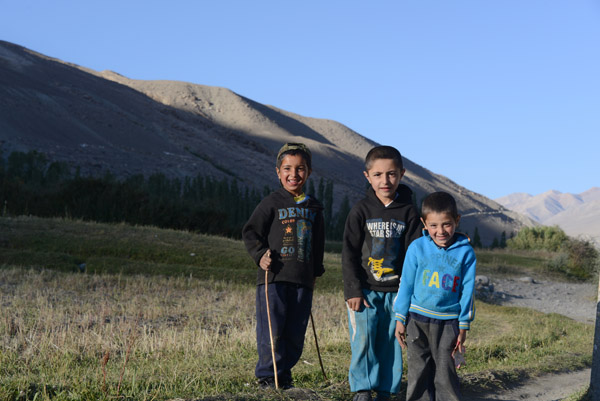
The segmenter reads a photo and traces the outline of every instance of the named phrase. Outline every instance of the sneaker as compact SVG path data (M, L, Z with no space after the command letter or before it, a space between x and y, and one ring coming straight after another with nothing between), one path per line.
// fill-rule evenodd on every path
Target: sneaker
M371 391L367 390L363 390L365 391L358 391L353 398L353 401L370 401L372 400Z
M294 388L293 381L291 377L289 378L283 378L279 380L279 385L280 389L286 390L289 389Z
M391 396L389 393L378 392L376 397L375 400L376 401L389 401Z
M265 389L271 388L275 388L275 382L274 377L263 377L258 379L258 383L260 388Z
M258 383L261 389L268 389L270 388L275 389L276 385L274 377L263 377L258 379ZM294 388L293 381L290 377L290 379L285 379L279 380L279 389L287 390L288 389Z

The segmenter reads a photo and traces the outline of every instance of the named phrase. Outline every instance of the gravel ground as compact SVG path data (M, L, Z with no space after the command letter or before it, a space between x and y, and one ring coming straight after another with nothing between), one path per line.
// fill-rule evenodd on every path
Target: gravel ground
M523 385L503 392L499 394L487 394L483 395L467 394L463 396L463 401L484 401L491 400L514 401L534 400L537 401L558 401L570 396L583 389L590 384L590 369L586 369L580 371L568 373L549 375L543 376L532 380Z
M541 281L534 280L530 276L514 279L491 279L494 286L494 294L499 303L505 305L526 307L547 313L558 313L584 323L594 324L596 311L597 288L594 284L568 283Z
M564 283L544 281L538 281L529 277L511 279L492 279L494 300L503 305L527 307L546 313L559 313L578 321L590 324L595 324L598 291L598 287L594 284ZM506 400L504 401L521 400L552 401L560 400L581 390L590 384L590 369L580 371L558 374L548 375L534 379L522 385L499 394L466 394L463 401Z

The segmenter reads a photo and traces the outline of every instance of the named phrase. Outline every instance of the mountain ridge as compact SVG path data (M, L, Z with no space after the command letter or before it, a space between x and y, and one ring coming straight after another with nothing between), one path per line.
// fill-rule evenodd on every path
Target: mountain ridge
M0 145L4 152L37 150L47 155L50 160L60 160L82 168L82 173L99 174L109 170L119 176L160 172L170 176L194 176L200 173L218 178L236 179L242 185L258 188L277 186L274 161L278 148L285 142L305 142L313 153L313 180L325 179L333 182L336 206L347 196L352 204L364 195L366 183L362 174L364 155L377 143L338 122L307 117L254 101L226 88L214 87L180 81L148 81L131 79L112 71L96 71L40 54L18 45L0 41ZM428 192L444 190L456 195L462 216L461 229L472 234L477 226L483 244L489 244L504 231L508 235L533 222L491 200L404 158L407 172L403 181L412 188L419 202Z
M556 190L550 190L535 196L523 193L514 193L495 199L499 203L509 209L529 217L539 224L552 226L557 225L569 235L575 237L585 236L600 245L600 187L593 187L588 190L579 194L563 193Z

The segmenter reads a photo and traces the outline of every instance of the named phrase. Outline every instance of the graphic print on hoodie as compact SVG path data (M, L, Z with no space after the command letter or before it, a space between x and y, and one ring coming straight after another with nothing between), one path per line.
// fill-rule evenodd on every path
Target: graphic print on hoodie
M315 212L303 207L298 206L294 208L284 208L278 209L278 218L282 225L284 225L282 240L283 245L280 251L280 256L283 261L289 261L296 260L303 263L307 261L311 260L312 245L313 222L316 216ZM293 226L295 222L295 230Z
M406 227L404 222L394 219L385 222L380 218L368 219L366 223L367 228L372 239L371 250L371 256L369 257L368 266L375 280L382 282L397 279L399 276L395 272L393 262L402 248L402 244L401 239Z
M303 262L310 259L311 255L311 243L312 223L307 220L298 220L297 225L297 234L298 256L298 261Z

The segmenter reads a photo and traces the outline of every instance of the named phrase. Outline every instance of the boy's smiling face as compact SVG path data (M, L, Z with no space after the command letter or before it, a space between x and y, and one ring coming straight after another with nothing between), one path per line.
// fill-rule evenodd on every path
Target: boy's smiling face
M298 154L293 155L287 155L283 157L280 167L276 169L278 177L284 189L286 190L295 196L300 196L303 192L303 186L310 175L310 171L307 164L302 155Z
M404 174L405 170L398 167L393 159L377 159L373 161L369 170L363 173L371 185L377 197L382 203L387 204L392 201L393 201L396 195L396 190Z
M425 219L421 219L430 236L439 247L445 248L451 245L453 240L453 237L461 217L459 215L455 220L450 213L446 213L430 212Z

